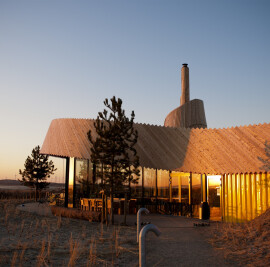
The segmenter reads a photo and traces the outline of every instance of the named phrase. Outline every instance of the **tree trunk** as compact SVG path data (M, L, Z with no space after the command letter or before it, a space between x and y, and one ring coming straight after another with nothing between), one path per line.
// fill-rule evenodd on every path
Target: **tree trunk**
M124 220L123 225L127 225L126 221L127 215L127 193L125 193L125 197L124 208Z
M35 184L35 200L37 203L37 186Z

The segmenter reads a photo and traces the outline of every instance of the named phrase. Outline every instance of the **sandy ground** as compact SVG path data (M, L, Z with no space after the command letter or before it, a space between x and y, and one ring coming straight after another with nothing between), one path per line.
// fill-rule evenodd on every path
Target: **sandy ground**
M21 204L17 201L6 201L0 200L0 266L139 266L138 246L136 242L136 216L128 216L128 226L120 226L119 223L123 221L123 216L116 216L116 225L107 227L98 223L91 223L87 221L58 217L54 217L51 213L50 208L47 204L29 203ZM143 221L155 224L160 230L162 234L157 238L152 232L147 235L147 266L237 266L236 263L226 261L223 256L222 251L214 249L208 241L210 230L215 228L216 223L210 223L210 226L194 226L194 223L201 222L196 219L172 216L150 214L143 216Z

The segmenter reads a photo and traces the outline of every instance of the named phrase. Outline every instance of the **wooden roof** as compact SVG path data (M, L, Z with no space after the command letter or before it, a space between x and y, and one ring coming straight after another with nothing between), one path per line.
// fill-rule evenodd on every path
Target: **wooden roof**
M263 172L262 163L257 157L265 157L265 141L270 139L270 124L262 124L220 129L197 129L175 128L142 124L134 124L139 134L138 142L136 146L140 159L140 165L143 167L186 172L213 174ZM94 133L94 120L86 119L57 119L52 121L40 152L42 153L54 156L67 157L73 157L85 159L90 159L90 143L87 136L87 132L91 129Z

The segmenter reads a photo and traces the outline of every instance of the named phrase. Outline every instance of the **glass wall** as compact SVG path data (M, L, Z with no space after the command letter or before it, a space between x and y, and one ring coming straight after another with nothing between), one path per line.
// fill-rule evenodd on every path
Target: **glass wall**
M140 168L140 172L139 176L135 176L134 174L134 177L138 178L137 183L135 184L131 183L131 198L142 198L142 168Z
M73 208L74 191L74 166L75 168L74 164L75 160L74 158L70 158L69 163L69 171L68 188L68 207Z
M220 192L221 176L219 175L215 175L211 176L207 176L208 182L208 200L210 208L210 215L211 219L213 219L217 220L221 218L220 203ZM238 179L234 180L233 179L233 184L235 184L239 194L240 191L241 189L241 184L238 177Z
M146 169L145 167L144 172L144 197L147 198L153 197L156 196L156 170L154 169Z
M76 159L75 166L76 174L75 172L75 177L76 187L75 185L76 193L76 198L80 198L89 197L90 193L91 181L89 175L89 169L88 160Z
M180 202L180 196L179 192L181 189L181 180L180 176L174 176L171 178L172 188L172 200L178 202Z
M192 209L193 217L199 217L199 208L202 198L202 193L201 195L202 190L201 181L201 175L199 174L193 174L192 172Z
M157 173L157 184L158 198L170 199L169 198L169 171L162 170L158 170Z
M269 192L270 194L269 181L270 179L269 174L263 173L252 173L248 174L229 174L223 176L223 195L222 210L223 216L225 221L232 222L240 222L253 219L263 213L269 206Z

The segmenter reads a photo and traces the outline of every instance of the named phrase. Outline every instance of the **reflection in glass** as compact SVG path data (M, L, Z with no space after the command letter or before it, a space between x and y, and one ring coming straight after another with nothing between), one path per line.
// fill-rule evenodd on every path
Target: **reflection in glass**
M193 213L193 217L199 217L199 206L201 202L201 175L199 174L192 174L192 197Z
M157 172L157 179L158 197L161 198L169 198L169 171L159 170Z
M134 175L135 178L138 178L137 182L139 183L135 184L131 183L131 198L141 198L142 196L142 168L140 168L140 172L139 176Z
M146 169L145 167L144 172L144 197L151 197L156 196L156 170L152 169Z
M172 177L172 196L173 200L179 202L179 193L180 177L178 176L174 177Z
M76 159L76 169L75 167L76 172L75 177L76 177L75 182L76 180L76 187L75 185L76 191L76 197L77 199L85 197L85 198L89 197L90 193L90 190L91 182L89 178L88 160Z
M208 180L208 198L210 209L210 214L211 218L214 218L221 217L220 204L220 186L221 180L220 182L221 176L219 175L215 175L213 176L207 176ZM239 177L235 176L232 181L234 186L235 186L235 197L237 194L236 192L239 192L241 188L241 184L239 184ZM234 196L234 202L236 199Z
M74 187L74 158L70 158L69 165L69 172L68 189L68 207L73 207L73 201L74 197L73 199L74 189L73 191Z

